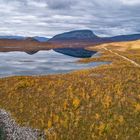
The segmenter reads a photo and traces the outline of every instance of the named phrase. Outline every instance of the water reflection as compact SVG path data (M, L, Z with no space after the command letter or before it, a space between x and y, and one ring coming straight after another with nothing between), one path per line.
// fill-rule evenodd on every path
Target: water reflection
M32 55L30 55L24 52L8 52L6 53L0 52L0 59L1 57L0 64L0 77L12 76L17 75L43 75L60 73L64 73L69 72L75 70L83 69L92 67L100 65L105 63L107 62L97 62L85 64L82 64L74 63L79 60L79 58L73 57L59 53L56 52L52 50L48 50L50 51L40 51Z
M56 51L56 52L71 56L81 58L88 58L92 56L92 55L96 53L96 51L93 51L87 50L83 48L58 48L53 50Z

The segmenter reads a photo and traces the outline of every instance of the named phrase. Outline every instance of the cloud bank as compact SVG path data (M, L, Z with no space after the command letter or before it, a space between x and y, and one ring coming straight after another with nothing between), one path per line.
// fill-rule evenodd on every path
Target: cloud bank
M123 34L131 34L140 32L140 25L139 27L140 19L139 15L140 11L140 1L138 0L92 0L85 1L77 0L19 0L0 0L0 35L12 35L35 36L50 36L67 31L79 29L90 29L96 34L102 36L111 36Z

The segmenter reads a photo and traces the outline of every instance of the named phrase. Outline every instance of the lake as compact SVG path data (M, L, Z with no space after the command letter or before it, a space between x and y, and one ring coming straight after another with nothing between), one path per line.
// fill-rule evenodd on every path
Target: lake
M14 76L23 75L45 75L52 74L65 73L70 72L76 70L85 69L97 66L108 63L106 62L95 62L84 64L76 63L80 58L70 56L59 53L52 50L48 50L50 51L40 51L32 55L28 54L24 52L0 52L0 77Z

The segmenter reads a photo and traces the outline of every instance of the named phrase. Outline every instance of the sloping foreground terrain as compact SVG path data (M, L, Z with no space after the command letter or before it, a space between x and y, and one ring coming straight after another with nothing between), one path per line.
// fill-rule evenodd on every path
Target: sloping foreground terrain
M107 44L95 47L90 47L89 50L97 50L102 54L100 57L83 59L79 63L83 63L95 61L107 61L112 63L92 69L76 71L68 74L56 75L30 77L12 77L0 79L0 108L5 110L10 113L12 117L21 127L25 126L34 129L40 129L46 135L46 139L51 140L92 140L90 139L99 140L140 140L140 68L130 61L121 57L122 56L131 60L140 65L140 41L135 41L133 42Z

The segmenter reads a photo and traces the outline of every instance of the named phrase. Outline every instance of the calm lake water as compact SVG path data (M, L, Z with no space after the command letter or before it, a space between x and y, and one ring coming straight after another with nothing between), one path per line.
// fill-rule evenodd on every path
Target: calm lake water
M66 55L59 53L56 52L52 50L48 50L50 51L40 51L32 55L30 55L24 52L0 52L0 77L14 76L17 75L46 75L51 74L64 73L76 70L89 68L97 66L104 64L106 64L106 62L96 62L85 64L79 64L75 62L81 58L77 58Z

